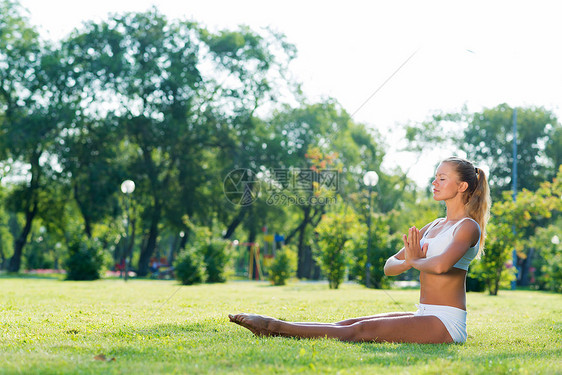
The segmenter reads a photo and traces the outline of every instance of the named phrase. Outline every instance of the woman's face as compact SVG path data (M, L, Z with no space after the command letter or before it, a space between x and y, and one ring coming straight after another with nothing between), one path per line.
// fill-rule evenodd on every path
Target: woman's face
M436 172L435 178L432 183L433 187L433 198L438 201L442 201L452 199L462 192L460 192L460 183L458 175L451 163L444 162L440 164Z

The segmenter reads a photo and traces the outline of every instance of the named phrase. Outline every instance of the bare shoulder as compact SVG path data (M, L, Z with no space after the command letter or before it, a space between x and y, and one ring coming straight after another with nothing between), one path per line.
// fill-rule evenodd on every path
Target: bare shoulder
M478 224L474 219L468 218L468 220L464 220L455 230L454 236L456 239L469 241L473 243L477 242L480 236L480 228Z

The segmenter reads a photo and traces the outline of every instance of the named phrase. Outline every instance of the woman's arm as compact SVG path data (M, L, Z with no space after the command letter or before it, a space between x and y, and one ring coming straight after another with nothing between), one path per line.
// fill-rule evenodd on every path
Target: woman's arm
M479 235L479 230L476 224L472 221L468 221L460 225L454 236L453 241L442 254L429 258L424 257L428 247L426 246L421 250L419 243L421 237L419 232L415 227L410 228L408 237L404 236L405 250L405 263L420 271L435 274L442 274L448 272L463 256L473 243L477 242L477 238Z
M384 268L384 274L387 276L395 276L400 274L412 268L412 265L407 264L405 261L405 248L403 247L399 252L387 259ZM420 231L420 236L422 236L427 229L431 223L424 226Z
M412 266L406 263L404 255L405 250L403 247L398 253L388 258L385 264L384 269L384 274L387 276L395 276L400 274L412 268Z

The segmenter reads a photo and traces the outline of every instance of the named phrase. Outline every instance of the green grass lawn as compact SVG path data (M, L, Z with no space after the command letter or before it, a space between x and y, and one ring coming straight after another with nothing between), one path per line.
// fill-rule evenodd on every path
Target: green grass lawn
M256 338L247 330L228 322L227 313L255 312L293 321L335 321L352 317L392 311L413 310L418 297L418 290L392 290L388 292L401 308L382 291L371 290L347 283L338 290L329 290L326 284L297 283L284 287L273 287L263 283L246 282L180 287L173 281L130 280L126 283L120 280L104 280L93 282L73 282L50 279L1 278L0 283L0 373L34 374L116 373L137 374L168 373L190 374L225 373L255 374L318 373L360 374L367 373L443 373L466 374L485 373L562 374L562 295L525 291L503 291L496 297L478 293L468 293L468 340L464 345L355 344L329 340L304 340L281 338ZM107 362L93 359L99 353L116 360Z

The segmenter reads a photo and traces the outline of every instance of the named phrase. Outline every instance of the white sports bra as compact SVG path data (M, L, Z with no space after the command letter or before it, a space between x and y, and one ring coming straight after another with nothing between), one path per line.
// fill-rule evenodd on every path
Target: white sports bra
M452 242L454 237L455 228L466 219L474 221L477 225L480 233L480 226L472 219L467 217L462 219L444 231L440 232L437 236L431 238L427 238L427 235L433 227L434 227L439 223L445 220L445 218L438 218L432 222L425 232L420 242L420 246L423 247L426 242L429 244L426 256L428 258L442 254ZM480 239L476 244L468 249L464 256L452 267L467 270L470 263L476 256L478 253Z

